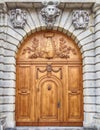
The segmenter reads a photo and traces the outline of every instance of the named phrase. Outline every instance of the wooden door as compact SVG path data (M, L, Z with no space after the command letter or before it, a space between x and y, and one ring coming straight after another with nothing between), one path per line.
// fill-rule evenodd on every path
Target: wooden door
M32 35L25 41L20 50L17 57L17 73L16 96L16 124L26 126L24 125L49 126L82 126L83 118L83 94L82 89L83 91L82 84L82 68L81 55L78 48L74 42L69 38L62 34L54 31L49 32L43 31L45 32L39 32L33 35Z

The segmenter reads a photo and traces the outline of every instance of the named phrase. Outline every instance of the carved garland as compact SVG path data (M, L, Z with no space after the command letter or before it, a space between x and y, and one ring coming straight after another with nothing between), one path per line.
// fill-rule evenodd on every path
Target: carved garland
M51 41L53 40L48 38L46 43L46 47L45 45L44 47L39 44L39 40L36 38L34 38L32 42L32 46L31 47L27 47L23 50L22 55L26 54L26 53L28 54L28 58L30 59L37 58L44 58L48 59L57 58L66 58L66 59L70 58L70 54L72 51L73 55L76 55L76 53L75 49L69 46L67 46L66 41L64 38L60 38L59 41L60 42L56 44L55 41Z

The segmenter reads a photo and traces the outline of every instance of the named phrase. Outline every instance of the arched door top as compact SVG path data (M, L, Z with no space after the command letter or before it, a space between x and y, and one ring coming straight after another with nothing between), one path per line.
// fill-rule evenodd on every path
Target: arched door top
M73 40L64 34L60 33L62 32L54 31L41 31L30 35L24 42L20 48L17 55L17 61L35 61L40 59L40 61L43 60L59 60L59 59L63 61L81 61L82 58L81 55L80 51L78 47Z

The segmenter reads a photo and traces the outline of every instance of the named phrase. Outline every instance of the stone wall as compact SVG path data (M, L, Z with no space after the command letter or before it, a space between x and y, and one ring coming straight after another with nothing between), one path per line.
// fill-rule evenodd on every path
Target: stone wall
M94 127L94 125L98 126L98 121L100 121L98 115L100 112L100 86L99 82L100 78L100 62L99 64L100 60L99 56L100 54L99 48L100 48L99 42L100 38L99 34L100 28L100 5L96 6L92 6L95 4L93 0L89 3L82 3L82 2L78 0L79 1L78 5L77 3L64 3L67 1L62 1L60 7L62 11L61 15L57 18L56 22L53 27L53 30L57 30L71 37L76 43L79 47L82 54L83 62L83 76L84 108L84 121L83 123L84 127ZM1 7L0 22L0 112L5 114L6 116L7 114L7 124L10 128L15 126L15 101L16 79L16 55L19 48L23 43L25 38L29 36L30 34L35 32L37 31L44 30L47 28L40 14L41 7L41 3L35 3L30 2L28 6L23 2L24 3L8 2L6 1L6 5L4 5L2 9ZM85 29L75 29L72 23L72 11L79 8L84 9L86 9L89 13L89 24L87 28ZM13 9L14 8L23 8L27 10L27 22L24 28L22 29L18 28L14 28L10 20L9 14L9 10Z

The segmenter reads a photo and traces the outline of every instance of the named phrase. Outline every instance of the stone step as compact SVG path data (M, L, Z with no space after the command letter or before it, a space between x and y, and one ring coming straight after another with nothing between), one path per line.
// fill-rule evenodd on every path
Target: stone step
M83 130L83 127L16 127L17 130Z

